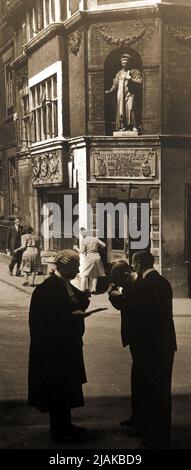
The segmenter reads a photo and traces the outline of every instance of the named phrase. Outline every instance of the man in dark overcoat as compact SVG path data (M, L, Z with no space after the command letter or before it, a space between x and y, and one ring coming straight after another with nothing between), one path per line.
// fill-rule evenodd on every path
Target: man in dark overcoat
M84 321L85 311L90 303L87 295L70 284L69 280L74 278L79 270L79 255L72 250L64 250L59 252L55 260L56 268L55 272L34 290L31 302L29 316L30 333L29 374L28 402L30 406L36 407L42 412L49 412L50 418L50 429L51 437L55 440L75 439L84 429L78 427L71 423L71 408L84 406L82 384L86 382L86 376L83 355L83 343L82 338L85 330Z
M170 283L154 269L154 258L152 254L146 251L141 251L134 254L132 260L132 264L137 272L138 276L142 276L143 280L135 285L134 293L132 293L131 304L136 304L134 311L130 309L129 324L129 340L134 363L136 371L137 383L141 408L141 424L143 437L145 448L152 449L157 449L170 448L171 432L171 385L174 354L177 348L175 330L173 319L172 296L173 298L172 289Z
M131 284L130 288L125 291L122 296L117 295L115 300L115 292L112 293L112 301L113 305L122 310L124 315L126 310L127 320L126 325L127 329L128 341L133 361L132 376L133 380L132 383L133 413L135 409L137 423L139 424L145 448L150 449L157 449L170 448L171 432L171 385L174 354L177 348L172 309L172 289L170 283L154 269L154 256L150 253L145 251L141 251L134 254L132 260L132 264L138 275L139 281Z
M16 265L16 276L20 276L20 268L22 257L22 251L16 252L15 254L14 250L15 250L21 246L21 237L23 228L21 224L21 220L20 217L16 217L14 221L14 224L9 228L7 238L7 250L10 251L11 257L12 255L11 261L9 265L9 274L12 275L13 273L14 266Z

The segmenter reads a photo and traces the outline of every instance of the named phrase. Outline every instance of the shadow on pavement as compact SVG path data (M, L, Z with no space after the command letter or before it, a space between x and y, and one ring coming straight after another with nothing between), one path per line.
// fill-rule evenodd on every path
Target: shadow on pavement
M47 413L41 413L34 409L29 407L25 401L0 401L0 449L53 449L57 448L68 449L134 449L139 448L141 442L136 439L131 438L127 435L126 430L120 426L120 421L130 415L130 398L122 396L118 397L104 397L87 397L85 400L85 407L73 410L73 422L82 426L86 426L88 430L87 437L83 440L77 443L64 443L55 445L49 435L49 421ZM191 416L189 411L191 408L191 395L182 394L173 396L173 415L172 438L172 449L191 449Z

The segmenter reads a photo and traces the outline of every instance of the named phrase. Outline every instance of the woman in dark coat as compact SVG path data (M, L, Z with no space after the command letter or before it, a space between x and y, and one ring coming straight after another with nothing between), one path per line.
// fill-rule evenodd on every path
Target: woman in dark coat
M69 281L75 277L79 270L79 255L72 250L62 250L55 258L56 271L35 289L32 296L29 315L30 335L31 339L29 357L29 378L28 401L29 405L36 407L42 412L49 412L50 418L50 432L53 439L71 439L79 437L86 429L71 424L71 408L84 406L82 386L86 381L86 376L83 357L82 340L85 328L84 323L85 311L90 303L87 295L75 288Z

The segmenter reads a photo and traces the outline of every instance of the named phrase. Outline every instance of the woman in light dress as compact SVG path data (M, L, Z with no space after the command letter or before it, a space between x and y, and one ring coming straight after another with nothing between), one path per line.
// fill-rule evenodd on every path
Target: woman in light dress
M24 233L21 238L21 246L15 251L23 251L22 260L22 264L21 269L24 274L25 278L25 280L23 284L25 286L30 286L34 287L34 283L36 272L40 271L40 267L39 244L39 239L37 235L33 234L33 228L30 226L28 226L24 228ZM29 275L31 275L31 284L29 284Z
M87 231L83 226L80 230L81 236L79 253L81 254L80 259L80 276L81 280L80 287L83 292L88 290L92 293L96 293L97 279L101 276L105 276L105 273L102 261L99 253L99 249L102 248L102 249L106 247L106 244L98 238L89 236L87 235Z

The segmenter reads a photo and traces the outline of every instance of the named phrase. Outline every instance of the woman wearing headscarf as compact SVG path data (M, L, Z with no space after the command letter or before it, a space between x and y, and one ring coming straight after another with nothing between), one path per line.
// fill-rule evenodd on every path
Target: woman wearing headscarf
M55 272L41 284L37 286L33 293L30 307L29 318L30 331L29 376L28 402L30 406L36 407L42 412L49 412L50 420L50 435L55 440L75 439L84 435L85 429L71 423L71 408L84 406L82 384L86 382L86 376L83 355L83 343L82 338L85 330L84 319L89 302L87 295L71 285L70 280L74 279L79 270L79 256L74 250L62 250L55 256Z

